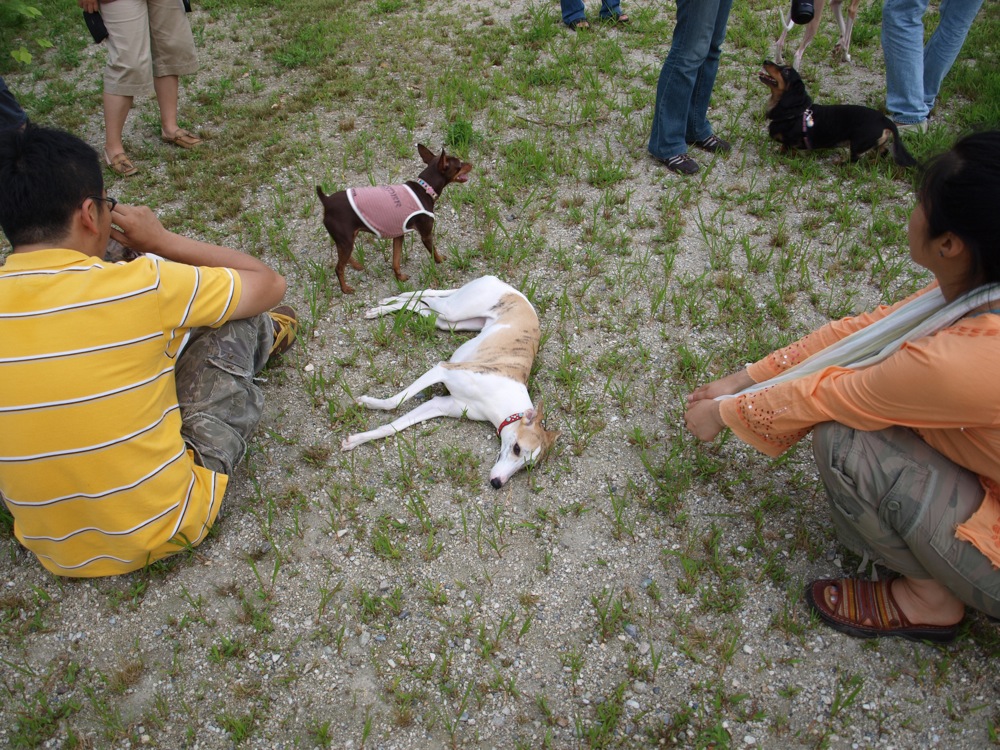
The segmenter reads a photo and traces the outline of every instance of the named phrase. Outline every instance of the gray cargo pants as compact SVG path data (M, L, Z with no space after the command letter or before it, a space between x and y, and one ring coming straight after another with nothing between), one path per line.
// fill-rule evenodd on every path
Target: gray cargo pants
M229 475L244 457L249 437L260 421L264 399L262 391L252 378L264 368L274 337L273 323L266 313L251 318L229 321L217 329L207 328L193 329L175 367L175 377L182 420L182 438L194 453L196 462L208 469Z
M813 431L813 445L818 467L827 492L837 534L842 543L858 555L866 555L905 576L917 579L934 578L969 606L995 617L1000 617L1000 571L993 568L988 558L971 544L955 538L955 527L969 518L980 506L985 493L976 475L943 456L907 428L895 427L873 432L858 431L835 422L819 424Z

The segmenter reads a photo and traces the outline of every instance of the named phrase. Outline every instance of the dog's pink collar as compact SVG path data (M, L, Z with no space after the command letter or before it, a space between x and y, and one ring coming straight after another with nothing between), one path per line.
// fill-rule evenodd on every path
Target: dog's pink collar
M524 412L518 412L520 413L515 413L507 417L497 428L497 434L499 438L503 429L507 426L521 420L524 416Z
M432 199L437 199L438 195L434 188L421 178L417 178L416 181L425 191Z

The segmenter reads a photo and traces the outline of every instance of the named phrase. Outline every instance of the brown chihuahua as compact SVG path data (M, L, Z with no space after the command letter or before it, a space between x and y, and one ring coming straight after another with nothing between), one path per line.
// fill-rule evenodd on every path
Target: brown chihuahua
M427 166L416 179L399 185L353 188L326 196L318 185L317 193L324 207L324 224L337 248L338 256L336 271L343 294L353 293L354 289L345 282L345 270L348 263L355 269L361 270L363 266L351 257L358 231L368 231L380 238L390 236L393 240L392 268L398 281L406 281L409 277L401 271L401 254L404 234L415 229L419 232L422 242L437 264L445 260L435 249L432 236L434 221L433 206L442 191L450 182L466 182L473 165L446 154L444 148L438 157L422 144L418 144L419 155Z

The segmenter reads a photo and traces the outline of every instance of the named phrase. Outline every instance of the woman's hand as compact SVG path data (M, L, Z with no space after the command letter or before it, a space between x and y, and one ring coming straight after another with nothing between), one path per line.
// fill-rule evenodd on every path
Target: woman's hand
M81 9L85 12L90 13L99 11L99 0L78 0L78 4Z
M725 377L699 387L689 394L687 400L689 409L696 401L714 399L719 396L732 395L756 383L744 369Z
M721 432L725 425L721 418L719 402L707 399L690 402L685 413L685 424L688 430L698 439L709 443Z

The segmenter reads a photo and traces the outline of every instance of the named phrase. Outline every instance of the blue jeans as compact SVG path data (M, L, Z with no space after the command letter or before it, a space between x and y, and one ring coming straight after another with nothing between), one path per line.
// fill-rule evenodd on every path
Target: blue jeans
M27 116L13 95L9 90L2 77L0 77L0 132L19 128L27 122Z
M653 157L665 159L687 152L687 144L708 138L713 132L707 118L707 112L718 69L722 45L733 0L677 0L677 20L670 49L659 76L652 128L648 148Z
M585 10L583 0L560 0L561 4L563 23L570 24L585 19ZM621 13L620 4L620 0L602 0L602 4L600 15L603 18L615 18Z
M925 119L933 107L942 82L960 52L968 32L984 0L942 0L939 7L940 21L927 43L923 45L924 33L923 18L930 0L885 0L883 8L882 39L886 72L886 105L892 119L901 124L919 123Z

